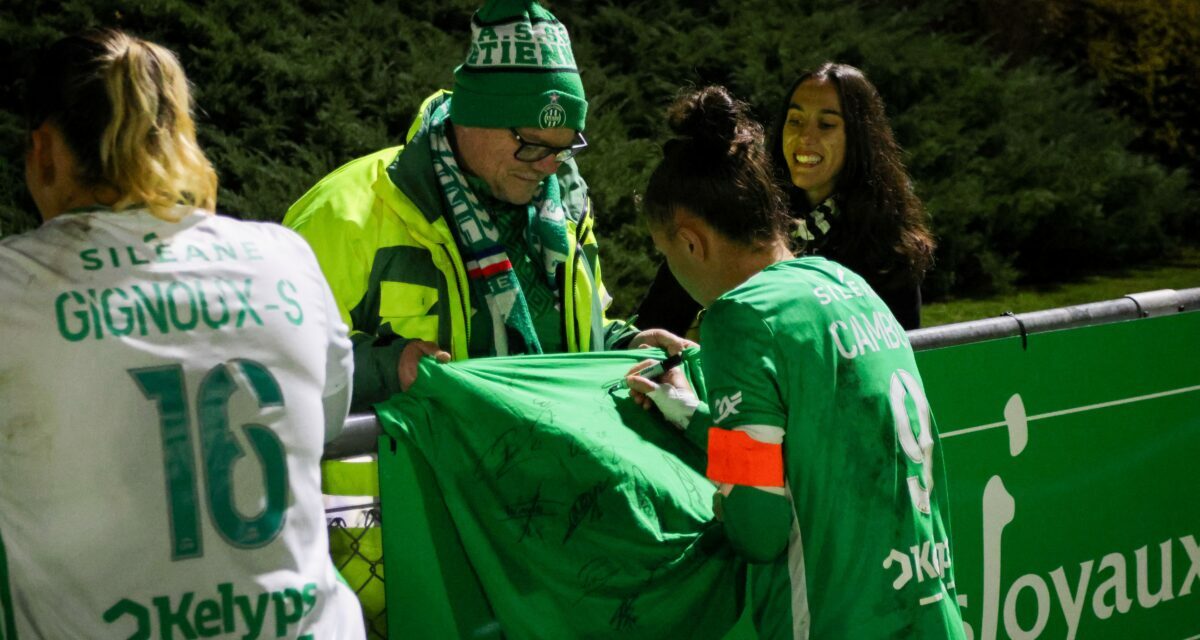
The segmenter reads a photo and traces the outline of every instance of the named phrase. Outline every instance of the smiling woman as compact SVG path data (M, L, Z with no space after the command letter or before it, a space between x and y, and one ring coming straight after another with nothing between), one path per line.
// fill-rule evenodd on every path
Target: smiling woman
M882 298L906 330L920 327L920 284L932 260L935 243L927 227L925 209L915 193L878 92L862 71L849 65L828 62L813 71L802 73L785 98L777 133L769 145L778 173L792 185L789 193L794 224L793 237L800 253L826 256L860 273Z
M814 71L802 73L786 94L776 133L767 145L780 182L788 186L793 246L798 254L827 256L861 274L882 299L906 330L920 327L920 285L931 262L935 243L927 227L925 210L914 191L877 90L859 69L843 64L826 63ZM681 335L693 327L699 310L664 266L658 272L637 313L643 326L660 327Z
M846 146L845 131L840 100L835 86L827 80L811 76L796 87L790 99L782 129L782 149L792 184L805 192L811 205L818 205L832 194L837 176L844 166Z

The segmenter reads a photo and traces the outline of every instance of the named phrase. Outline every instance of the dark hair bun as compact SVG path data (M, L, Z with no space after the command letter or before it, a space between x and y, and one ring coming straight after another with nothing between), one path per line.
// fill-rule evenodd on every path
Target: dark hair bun
M668 123L672 131L679 137L689 140L698 146L726 152L734 152L744 144L754 142L757 125L746 116L747 106L733 97L723 86L709 86L701 89L689 91L680 95L668 110Z
M723 87L709 86L681 92L668 111L668 124L676 136L663 144L663 158L650 177L643 201L643 214L654 224L674 229L677 216L682 212L702 219L726 237L741 244L760 246L784 241L789 223L780 189L774 177L763 143L763 128L749 116L749 107L736 99Z

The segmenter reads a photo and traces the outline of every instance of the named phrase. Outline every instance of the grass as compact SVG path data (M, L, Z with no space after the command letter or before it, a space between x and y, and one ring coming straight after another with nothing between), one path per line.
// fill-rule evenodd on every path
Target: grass
M1161 289L1184 289L1200 287L1200 247L1185 248L1179 257L1154 265L1127 269L1118 272L1089 276L1078 282L1056 285L1021 288L1014 292L984 299L962 299L928 303L922 307L922 327L927 327L993 317L1009 311L1020 313L1075 305L1120 298L1128 294Z

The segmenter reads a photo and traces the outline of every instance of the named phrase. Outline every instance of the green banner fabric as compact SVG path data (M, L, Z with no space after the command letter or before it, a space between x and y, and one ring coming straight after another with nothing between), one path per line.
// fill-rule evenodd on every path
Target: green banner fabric
M547 355L481 359L446 365L423 362L418 382L409 391L375 407L386 434L420 453L410 464L431 474L451 520L436 527L431 536L457 536L470 567L449 567L438 541L400 537L410 514L397 506L400 478L386 449L381 454L390 626L400 638L435 632L418 620L396 618L391 591L436 581L454 610L462 583L476 576L498 625L487 626L486 604L479 612L478 590L466 589L463 603L477 609L466 623L456 611L441 632L459 636L523 638L721 638L739 618L743 567L728 548L710 510L713 485L702 476L704 454L664 421L630 401L627 390L609 391L606 387L649 353L662 358L657 350L595 354ZM413 560L440 567L437 574L409 570L393 555L410 553L413 544L431 548L436 562L422 554ZM685 359L689 376L698 383L699 370Z
M1029 335L1026 347L1018 337L921 352L917 358L939 426L948 475L957 587L970 638L988 640L999 638L1148 638L1180 640L1200 638L1200 379L1200 312Z

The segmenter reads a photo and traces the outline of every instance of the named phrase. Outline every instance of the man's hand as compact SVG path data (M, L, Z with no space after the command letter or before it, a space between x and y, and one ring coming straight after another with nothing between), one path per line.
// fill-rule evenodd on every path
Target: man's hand
M682 430L686 428L699 403L697 398L680 368L674 368L663 374L657 382L636 374L637 372L655 363L655 360L645 360L634 366L627 375L626 380L632 399L646 409L656 405L667 420Z
M649 329L636 334L629 344L629 348L648 348L655 347L660 348L669 355L674 355L689 347L698 346L695 342L675 335L663 329Z
M404 348L398 362L398 374L402 392L407 392L418 377L420 359L426 357L434 357L438 362L445 363L450 362L452 358L451 354L443 350L435 343L422 340L412 340Z

